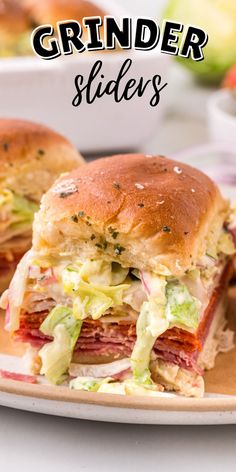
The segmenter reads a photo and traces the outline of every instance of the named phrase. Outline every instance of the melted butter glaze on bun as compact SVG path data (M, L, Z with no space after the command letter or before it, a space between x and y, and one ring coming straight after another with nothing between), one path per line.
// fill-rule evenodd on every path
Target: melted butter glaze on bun
M214 182L200 171L189 166L160 156L146 156L142 154L132 154L99 159L74 171L58 180L45 196L42 201L41 209L37 215L34 226L34 250L42 255L57 256L63 254L85 258L101 257L105 259L119 262L124 266L166 274L170 273L179 276L196 265L198 261L206 252L209 235L217 241L228 212L228 203L223 198Z
M4 188L8 188L23 196L28 197L35 201L39 201L41 197L48 189L57 177L62 173L70 171L83 163L83 159L75 148L66 138L45 126L23 120L7 119L0 119L0 190Z

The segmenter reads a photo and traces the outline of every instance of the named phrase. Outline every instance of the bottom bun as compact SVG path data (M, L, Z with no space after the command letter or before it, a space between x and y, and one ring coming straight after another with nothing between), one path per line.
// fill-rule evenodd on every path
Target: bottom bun
M172 364L158 359L152 362L150 368L154 382L160 384L164 387L166 391L174 391L182 395L189 397L203 397L205 389L203 376L193 371L182 368L175 364Z

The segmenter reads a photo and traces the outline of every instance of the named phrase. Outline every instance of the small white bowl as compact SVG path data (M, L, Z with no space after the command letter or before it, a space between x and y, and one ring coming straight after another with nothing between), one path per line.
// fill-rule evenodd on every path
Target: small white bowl
M234 97L233 93L227 90L220 90L212 94L208 102L208 119L209 131L211 140L219 142L220 141L236 144L236 94Z

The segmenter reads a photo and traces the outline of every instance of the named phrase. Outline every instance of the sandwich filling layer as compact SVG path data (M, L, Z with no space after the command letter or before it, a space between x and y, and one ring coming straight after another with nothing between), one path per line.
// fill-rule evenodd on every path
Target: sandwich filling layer
M34 354L34 369L56 385L69 380L72 389L157 395L165 388L176 390L186 395L202 395L204 390L203 371L214 363L214 358L218 350L232 347L232 336L224 330L222 304L227 286L232 275L232 257L235 252L234 237L234 221L230 219L230 208L213 182L198 170L160 156L148 156L139 154L114 156L97 160L61 177L44 196L34 220L33 247L21 260L8 291L2 298L2 307L6 309L6 325L16 339L30 344ZM9 217L4 230L4 245L9 231L12 238L20 235L14 232ZM15 195L12 195L9 215L15 215Z
M158 392L163 388L158 382L162 379L161 384L170 387L171 382L163 380L167 374L163 370L177 369L175 379L189 376L198 387L189 391L191 396L203 391L202 376L205 366L202 357L217 312L232 274L232 265L228 257L234 250L230 235L224 229L218 241L215 255L207 255L198 265L178 279L174 276L166 276L138 270L131 267L126 268L115 262L108 262L101 259L81 260L77 258L60 257L60 259L38 258L31 250L22 259L8 291L1 300L7 309L6 325L18 340L29 343L37 352L37 366L50 382L57 384L63 382L66 376L77 377L71 380L71 388L100 391L120 390ZM104 364L105 377L100 375L80 375L81 371L72 366L83 364L82 374L91 373L90 365ZM181 390L181 379L175 388Z
M0 190L0 265L1 269L0 273L0 277L4 277L5 273L13 271L24 253L30 248L31 242L31 230L34 214L38 209L38 204L30 200L15 193L8 189Z

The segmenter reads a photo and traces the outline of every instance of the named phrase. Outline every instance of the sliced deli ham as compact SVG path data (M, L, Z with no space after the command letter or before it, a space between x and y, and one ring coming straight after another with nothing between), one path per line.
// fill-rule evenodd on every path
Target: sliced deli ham
M37 382L37 377L35 376L28 375L12 372L4 370L0 370L0 378L8 379L13 380L24 382L32 384L36 384Z

